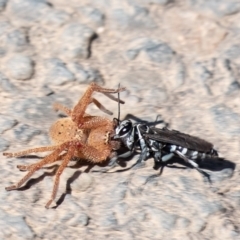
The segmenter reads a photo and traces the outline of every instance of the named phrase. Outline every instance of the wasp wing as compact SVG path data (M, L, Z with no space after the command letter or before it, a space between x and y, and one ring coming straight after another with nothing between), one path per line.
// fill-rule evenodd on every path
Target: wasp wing
M190 149L191 150L202 152L209 152L213 148L213 144L206 141L197 137L193 136L174 130L170 130L166 128L161 129L159 128L151 127L151 130L155 133L153 134L144 134L144 137L146 137L153 140L169 144L173 144L179 146Z

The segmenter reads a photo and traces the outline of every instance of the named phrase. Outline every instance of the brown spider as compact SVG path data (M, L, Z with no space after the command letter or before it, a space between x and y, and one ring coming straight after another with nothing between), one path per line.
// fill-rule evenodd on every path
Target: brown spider
M119 100L109 93L115 93L126 90L124 89L126 88L112 89L103 88L92 82L83 96L72 110L65 107L59 104L54 105L54 109L63 111L68 117L59 119L51 127L49 133L51 139L54 145L30 149L24 151L13 153L3 153L4 156L11 157L18 157L33 153L49 151L54 151L38 162L30 165L18 165L17 168L23 171L29 171L18 183L5 188L8 191L17 189L23 185L34 173L45 165L62 159L62 162L57 170L54 185L52 192L51 199L46 203L46 208L48 208L56 196L59 184L60 176L67 165L72 158L84 159L94 164L104 162L109 157L114 156L115 152L113 151L119 148L118 142L110 140L110 136L114 131L114 122L104 117L96 116L92 116L85 114L85 110L90 103L94 103L98 108L107 113L111 114L111 112L106 109L95 99L91 97L94 92L101 92L113 100L117 101ZM120 100L119 99L120 103L125 103Z

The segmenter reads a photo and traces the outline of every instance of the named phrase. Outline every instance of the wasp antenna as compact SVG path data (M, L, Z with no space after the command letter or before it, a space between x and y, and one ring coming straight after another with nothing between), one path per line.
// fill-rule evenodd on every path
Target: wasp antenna
M118 124L119 126L120 116L120 92L118 92ZM119 82L118 88L120 89L120 84Z

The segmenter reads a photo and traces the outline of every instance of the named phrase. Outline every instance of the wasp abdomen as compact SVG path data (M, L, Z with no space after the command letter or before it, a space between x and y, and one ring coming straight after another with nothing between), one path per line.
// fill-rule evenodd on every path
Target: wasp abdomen
M217 151L214 149L209 150L211 151L206 152L202 152L190 149L184 147L171 144L168 144L162 149L168 152L173 153L176 151L178 151L182 154L186 156L188 158L193 160L198 159L202 159L214 157L217 157L218 155Z

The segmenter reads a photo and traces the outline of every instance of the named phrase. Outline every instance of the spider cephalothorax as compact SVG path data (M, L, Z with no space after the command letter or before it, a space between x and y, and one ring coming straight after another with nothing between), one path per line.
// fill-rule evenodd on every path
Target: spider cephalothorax
M110 93L115 93L126 90L125 88L111 89L103 88L94 83L92 83L88 88L84 95L74 107L72 110L65 107L59 104L54 105L54 109L63 111L68 117L57 120L51 127L49 133L51 139L54 145L30 149L15 153L3 153L4 156L13 157L17 157L33 153L49 151L53 151L39 162L28 165L19 165L17 166L20 170L28 172L19 182L6 188L7 191L16 189L23 185L34 173L45 165L61 160L62 160L61 164L57 170L53 189L51 198L46 205L46 208L48 208L56 196L57 191L61 174L71 159L84 159L92 163L99 163L103 162L116 153L113 151L119 148L119 143L110 139L110 136L113 135L114 131L113 121L110 120L104 117L86 115L85 110L90 103L94 103L98 108L107 113L111 113L101 105L96 99L92 98L92 92L101 92L113 100L123 102L112 96Z

